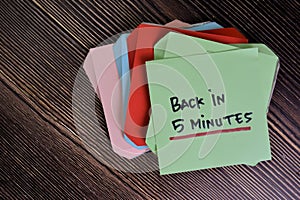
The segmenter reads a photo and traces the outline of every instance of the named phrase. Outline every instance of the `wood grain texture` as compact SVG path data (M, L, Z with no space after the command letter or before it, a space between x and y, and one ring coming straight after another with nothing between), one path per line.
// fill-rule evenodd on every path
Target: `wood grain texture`
M21 199L24 197L33 198L41 197L46 198L75 198L79 196L83 198L141 198L127 186L114 177L106 167L97 162L82 149L69 140L66 140L53 126L46 122L37 114L24 102L20 99L1 82L0 84L1 94L1 101L0 110L2 114L0 118L1 122L1 164L1 177L2 195L7 197L11 195Z
M299 185L300 93L300 63L299 30L300 6L297 0L272 1L191 1L175 1L171 0L161 1L45 1L40 0L26 1L8 1L0 1L1 39L0 69L1 91L0 98L1 164L1 198L21 198L60 197L97 199L112 198L197 199L201 198L270 199L300 199ZM265 43L279 56L281 65L268 116L273 161L260 163L255 168L242 165L163 176L152 170L157 168L157 158L150 153L129 161L115 155L111 150L107 135L107 130L101 104L94 94L88 79L80 67L89 50L117 33L133 28L143 21L158 23L165 23L175 18L192 23L208 20L216 21L225 26L235 26L240 30L253 42ZM130 173L141 170L151 170L145 173ZM87 132L92 141L86 142Z

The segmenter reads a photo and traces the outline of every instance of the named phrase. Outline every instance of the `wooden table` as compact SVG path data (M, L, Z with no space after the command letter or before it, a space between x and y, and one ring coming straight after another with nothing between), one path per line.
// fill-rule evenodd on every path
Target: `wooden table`
M219 0L215 1L148 1L144 0L140 1L46 1L42 0L24 1L1 0L0 5L1 28L0 109L1 155L1 199L16 198L20 199L29 198L38 199L42 198L131 199L230 199L268 199L299 199L299 169L300 77L300 49L299 44L300 28L300 5L298 0L250 1ZM268 121L273 161L263 162L254 167L243 165L160 176L157 170L143 173L133 173L142 169L147 169L157 165L156 157L149 153L133 161L120 158L111 152L101 104L95 96L86 76L80 67L89 50L113 35L135 27L142 22L166 23L176 18L191 23L210 20L218 22L223 25L236 27L252 41L267 44L280 58L281 66L268 115ZM94 142L95 148L84 141L84 130L95 136ZM95 104L87 106L86 102L92 93ZM74 107L74 93L79 90L75 102ZM95 114L96 118L90 117L91 112Z

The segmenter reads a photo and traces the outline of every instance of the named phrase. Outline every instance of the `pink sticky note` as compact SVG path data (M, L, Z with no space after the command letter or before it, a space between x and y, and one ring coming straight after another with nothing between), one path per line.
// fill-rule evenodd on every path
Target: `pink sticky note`
M178 28L182 27L186 27L191 26L191 24L184 22L181 21L177 19L176 19L172 21L164 25L164 26Z
M89 80L91 83L94 90L98 97L99 95L97 89L97 81L94 68L93 65L93 60L91 56L91 55L90 51L86 58L84 62L83 67L84 68L87 75L89 79Z
M119 155L131 159L144 153L150 149L142 149L140 150L133 147L125 141L123 136L122 129L122 108L121 87L121 83L118 74L113 52L113 45L111 44L91 49L84 63L84 68L93 86L96 92L102 103L107 125L111 143L113 150Z

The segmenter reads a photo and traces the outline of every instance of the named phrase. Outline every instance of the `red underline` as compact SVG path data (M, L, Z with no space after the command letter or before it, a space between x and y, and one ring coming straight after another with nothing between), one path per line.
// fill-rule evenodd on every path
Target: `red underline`
M247 131L251 130L251 127L249 126L247 127L234 128L228 129L214 130L212 131L202 132L194 134L190 134L181 136L175 136L168 138L171 140L178 140L190 138L203 136L207 135L211 135L221 133L237 132L242 131Z

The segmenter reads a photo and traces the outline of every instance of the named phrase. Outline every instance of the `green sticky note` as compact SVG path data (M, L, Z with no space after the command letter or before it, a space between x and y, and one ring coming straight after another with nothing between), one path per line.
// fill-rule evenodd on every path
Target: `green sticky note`
M269 75L273 77L273 82L272 87L270 87L270 92L265 94L270 97L266 104L269 105L274 87L279 67L279 63L278 58L266 45L262 44L234 44L229 45L211 41L184 35L177 33L171 32L156 43L154 51L155 51L155 59L163 59L181 56L210 53L221 52L240 49L253 48L258 48L258 54L264 54L275 57L274 58L277 62L275 73ZM155 144L156 144L153 130L152 125L151 115L150 117L149 127L147 131L146 143L153 153L156 153ZM243 51L239 53L245 53Z
M277 61L274 57L259 53L257 48L249 48L251 49L234 50L216 53L188 56L150 61L146 65L152 110L151 126L157 153L161 174L166 174L217 167L240 164L254 165L261 161L271 159L266 113L266 93L272 85L272 78L270 74L274 73Z
M198 54L202 54L220 52L239 49L237 47L207 40L193 37L173 32L170 32L161 39L155 44L154 51L154 56L155 60L160 59L175 57L189 55ZM146 137L146 143L147 145L153 153L156 153L155 143L154 131L152 125L152 116L150 116L149 126L148 127Z
M155 132L154 130L153 123L152 114L149 119L149 122L146 135L146 143L149 149L155 154L156 154L156 141L154 136Z
M279 69L279 62L278 58L266 45L262 44L233 44L229 45L216 42L194 37L181 34L173 32L170 32L155 45L155 59L162 59L183 56L199 54L208 53L212 53L221 52L239 49L254 48L258 48L258 54L265 54L271 56L277 60L276 68L276 72L269 75L273 76L273 85L269 88L270 92L268 94L269 100L265 103L269 106L272 95L274 89L278 71Z
M280 63L278 58L271 49L266 46L267 45L256 43L248 44L244 43L246 44L233 44L233 46L241 48L258 48L260 54L265 54L271 56L276 60L277 60L276 68L275 69L275 73L269 75L273 75L273 83L271 88L270 89L269 95L269 99L267 103L268 107L269 107L272 96L274 90L277 77L278 72L280 67Z
M179 57L190 55L212 53L219 52L223 52L233 50L249 48L258 48L260 54L266 54L274 57L278 61L277 57L268 47L263 44L239 44L229 45L211 41L184 35L178 33L170 32L158 42L156 44L154 50L155 54L155 59L162 59L176 57L181 56ZM149 129L148 127L147 133L146 142L152 152L156 153L155 144L156 144L154 135L154 131L152 127L152 118L150 115ZM279 67L279 61L276 66L275 73L269 75L273 76L273 83L269 93L269 101L265 103L267 103L268 106L271 99L272 93L274 87L278 69ZM243 53L243 51L239 53Z
M175 57L182 56L199 54L210 53L221 52L231 50L235 50L239 48L234 46L224 44L212 41L194 37L181 34L180 33L170 32L157 42L154 47L154 56L155 60L159 59Z

